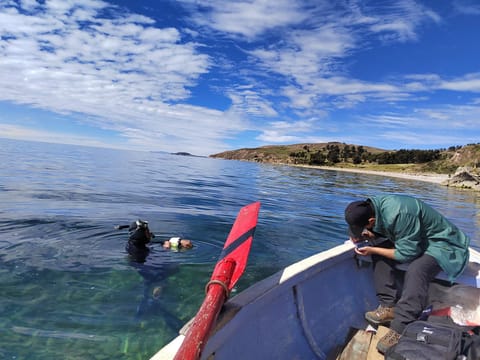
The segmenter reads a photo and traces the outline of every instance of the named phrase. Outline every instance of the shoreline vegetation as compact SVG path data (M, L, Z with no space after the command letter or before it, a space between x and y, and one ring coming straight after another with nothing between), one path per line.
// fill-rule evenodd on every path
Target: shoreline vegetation
M249 161L254 162L337 171L352 172L391 177L434 183L450 187L480 191L480 143L461 146L453 146L447 149L427 150L387 150L371 147L334 142L327 143L280 145L271 145L255 148L246 148L210 155L210 157L231 160Z

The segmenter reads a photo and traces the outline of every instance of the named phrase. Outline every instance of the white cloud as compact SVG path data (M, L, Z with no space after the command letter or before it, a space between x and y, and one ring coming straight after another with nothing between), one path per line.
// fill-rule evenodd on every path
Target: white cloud
M302 8L300 1L292 0L241 0L230 2L227 6L223 0L206 0L202 1L182 0L183 4L191 6L198 6L202 7L202 11L192 11L192 18L198 25L205 26L223 33L228 33L233 36L241 36L247 39L252 40L270 30L277 28L301 23L307 19L308 15Z
M446 147L457 144L478 143L478 132L469 130L478 129L480 122L480 106L474 103L470 105L447 105L432 107L420 107L409 111L376 115L366 115L358 118L358 124L364 128L373 127L378 130L374 136L389 140L391 144L396 143L403 144L403 148L422 145L423 149L431 144L437 144L438 147Z
M473 74L468 74L462 77L451 80L444 80L440 82L438 88L443 89L457 91L476 92L480 92L480 73Z
M454 105L448 105L431 108L425 108L417 109L416 113L421 114L425 121L427 128L429 123L446 130L446 131L451 130L453 131L467 129L474 129L480 127L480 106L474 102L472 104Z
M340 29L329 26L324 26L310 31L294 31L285 38L287 45L279 47L273 47L269 49L259 49L251 51L250 54L260 60L264 68L295 80L298 85L303 86L311 82L314 78L331 73L334 68L334 59L344 57L349 49L353 47L353 41L350 35Z
M467 0L455 0L457 1L453 1L454 10L461 14L471 15L475 16L480 15L480 4L477 3L476 0L469 1Z
M2 137L11 139L35 141L64 144L65 143L77 145L91 146L98 147L121 148L120 146L116 146L113 144L106 145L103 139L95 139L90 136L80 136L64 132L54 132L29 128L29 127L7 124L0 124L0 133Z
M232 107L236 112L243 113L253 116L253 117L258 116L272 117L278 115L278 113L266 99L262 98L258 92L250 90L244 90L242 91L231 91L228 95L232 102Z
M383 6L378 7L376 3L372 9L376 13L370 16L376 20L369 27L373 32L378 33L387 41L398 41L403 42L410 41L414 41L418 39L417 29L422 25L429 22L441 23L442 19L438 14L419 3L413 0L405 0L389 3Z
M443 23L439 14L415 1L376 2L374 7L360 0L346 2L283 0L242 0L229 3L219 0L180 0L191 17L163 28L153 18L138 14L126 13L124 9L99 0L54 0L42 1L25 0L0 2L0 100L29 106L72 116L75 120L123 137L125 146L147 149L168 149L207 154L224 150L226 141L238 132L252 130L260 132L259 140L274 143L317 139L342 130L344 120L327 119L329 113L368 105L369 110L388 104L391 112L381 117L370 116L370 120L390 129L403 126L428 127L427 119L441 123L444 118L452 120L461 108L426 109L405 115L400 107L424 102L437 90L475 94L480 91L480 74L476 73L453 77L436 74L420 74L384 73L364 78L352 76L350 72L357 53L366 52L377 46L391 46L397 42L414 42L420 40L424 26ZM466 126L472 126L471 113L464 107L465 115L460 117ZM466 9L464 2L458 4L457 9ZM476 10L469 4L470 14ZM72 135L71 142L80 140ZM217 104L212 94L220 98Z
M278 143L295 142L300 141L304 142L308 139L314 139L310 134L321 130L320 122L316 119L308 119L310 120L288 121L272 121L260 128L261 134L256 138L267 143Z
M32 11L33 10L40 5L39 4L37 1L38 0L21 0L22 8L28 11Z
M448 133L439 134L438 132L430 134L427 136L418 136L418 132L406 130L407 131L394 131L392 132L386 131L378 135L378 139L391 144L399 144L396 146L389 148L393 149L412 149L416 148L425 149L432 149L446 148L455 145L463 145L469 142L467 139L461 135L457 135Z
M462 132L469 129L477 129L480 124L480 105L473 103L470 105L446 105L431 107L420 107L402 112L397 112L385 113L378 115L367 115L359 118L359 122L364 126L368 124L377 128L388 129L402 133L407 129L412 133L416 131L418 139L424 139L429 137L434 133L444 132L448 135L449 131L453 136L457 132ZM472 138L478 135L473 130L470 135ZM419 134L425 134L426 131L429 136L419 136Z
M383 6L379 9L366 7L360 2L354 2L342 9L340 3L335 7L326 1L320 1L304 12L309 14L308 21L297 25L295 30L283 28L287 23L280 21L275 23L277 36L272 37L273 42L267 46L255 48L247 52L258 61L254 65L270 73L275 73L284 79L284 84L280 94L288 98L288 106L307 114L315 113L325 97L336 97L330 102L340 108L351 108L360 102L372 100L395 101L412 100L408 92L429 91L428 87L419 80L408 84L395 83L368 82L349 77L343 68L345 60L361 47L365 46L365 36L368 32L381 34L384 40L387 32L391 38L389 41L409 41L417 39L417 29L426 22L441 23L441 17L429 9L412 1L406 0ZM224 10L225 6L216 1L195 2L207 6L209 15L214 18L219 13L228 12L231 16L228 26L221 28L225 32L231 32L232 23L246 24L242 16L245 7L260 13L269 6L270 2L261 0L242 2L240 6ZM264 32L268 26L274 26L268 22L263 22L257 26L251 26L256 35L244 34L248 39ZM289 6L302 9L294 0ZM301 18L293 15L294 20ZM235 31L235 37L241 32ZM284 9L281 4L277 9Z
M448 90L462 92L470 92L475 93L480 92L480 72L472 73L452 78L453 77L442 77L436 74L414 74L405 76L405 80L414 80L406 84L406 89L413 91L436 90Z
M160 138L166 145L173 136L180 149L186 151L200 148L190 140L195 138L216 150L225 148L222 140L231 131L241 130L241 118L235 115L228 119L228 114L203 108L169 103L187 99L190 95L189 87L194 86L200 76L208 71L211 59L198 51L195 43L182 42L178 30L173 28L155 28L148 26L154 21L143 16L130 15L107 19L100 16L98 10L115 9L100 1L63 1L49 1L42 5L29 2L22 3L29 12L22 14L16 6L3 5L0 9L0 35L4 37L0 43L0 100L10 101L64 114L84 114L79 120L100 128L122 133L128 144L146 149L163 147ZM149 136L136 135L128 128L137 128L139 133Z
M285 134L281 132L279 132L275 130L265 130L262 134L257 137L257 140L259 140L269 144L288 143L296 143L300 141L301 137L290 135Z
M396 38L402 41L416 40L416 34L414 30L413 24L400 20L391 21L382 23L378 23L371 26L371 30L374 32L390 33L393 34L389 37L385 37L385 39L394 39Z

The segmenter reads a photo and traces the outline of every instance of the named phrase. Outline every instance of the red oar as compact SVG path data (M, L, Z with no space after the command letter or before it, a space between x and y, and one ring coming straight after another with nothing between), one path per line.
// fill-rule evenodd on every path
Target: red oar
M212 274L211 278L206 287L206 295L203 303L194 319L192 324L187 333L180 348L175 356L174 360L190 360L199 359L205 345L211 332L215 325L217 317L232 288L243 273L246 266L254 233L256 227L260 205L258 201L241 208L226 241L222 252Z

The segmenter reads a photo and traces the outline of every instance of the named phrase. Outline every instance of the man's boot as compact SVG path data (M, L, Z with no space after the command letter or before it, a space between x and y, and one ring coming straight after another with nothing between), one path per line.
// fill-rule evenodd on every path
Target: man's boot
M393 320L394 316L394 307L388 307L383 305L379 305L375 310L365 313L365 319L369 322L374 325L387 325Z

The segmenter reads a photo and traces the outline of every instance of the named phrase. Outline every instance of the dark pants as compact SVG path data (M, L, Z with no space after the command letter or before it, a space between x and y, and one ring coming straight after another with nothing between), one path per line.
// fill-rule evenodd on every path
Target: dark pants
M378 299L381 304L387 306L395 306L394 313L394 319L391 324L390 328L401 333L407 324L417 319L422 312L427 306L429 284L441 270L436 260L429 255L423 254L410 263L402 280L402 272L394 267L399 263L393 260L378 256L372 256L374 267L374 281ZM390 247L386 245L383 247Z

